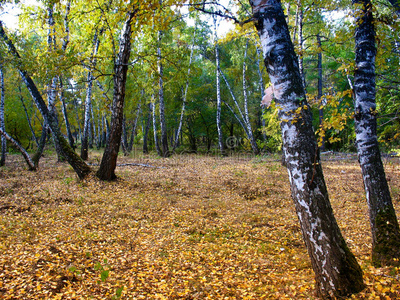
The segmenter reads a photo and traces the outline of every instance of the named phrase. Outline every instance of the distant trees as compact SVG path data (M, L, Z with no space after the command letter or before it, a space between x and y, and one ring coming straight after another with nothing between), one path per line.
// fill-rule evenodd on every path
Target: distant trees
M83 178L91 172L90 168L74 151L69 145L62 134L58 125L57 116L53 112L49 110L40 93L36 85L26 70L21 62L21 58L17 50L12 42L6 34L4 30L2 22L0 20L0 36L7 46L10 55L12 55L16 62L16 66L32 97L41 113L44 120L49 126L54 137L54 141L58 144L62 154L73 168L77 174L79 178Z
M198 20L192 27L177 8L182 1L147 1L148 7L140 6L141 13L134 21L132 50L133 55L128 63L122 149L126 155L137 150L135 144L143 144L144 152L160 149L159 156L182 151L205 152L223 148L226 154L232 151L250 151L257 155L260 150L271 152L280 151L282 144L277 115L279 108L274 103L267 109L259 107L259 103L269 79L264 67L259 62L259 41L249 23L213 43L214 30L212 22ZM51 81L52 92L44 101L54 99L61 132L66 136L71 147L80 146L81 157L90 159L90 148L103 148L110 133L114 69L113 58L117 53L117 43L123 23L122 14L109 9L110 0L92 2L52 2L53 22L43 30L39 25L40 19L51 17L46 7L24 6L20 32L12 39L20 52L24 54L22 61L29 60L25 67L41 93ZM351 35L349 22L333 23L320 12L334 10L327 4L303 1L285 7L296 51L303 65L302 79L307 88L307 95L313 117L313 126L319 128L320 143L324 141L326 150L354 150L355 133L352 118L353 105L351 87L353 82L352 67L354 56ZM384 57L378 59L377 68L382 71L377 79L379 85L377 105L381 113L377 115L377 137L387 150L399 143L398 92L393 86L398 72L392 63L384 64L382 60L398 62L395 25L388 22L384 25L377 25L381 43L385 43ZM45 124L36 108L25 102L27 109L23 111L20 101L15 101L6 111L22 111L18 115L18 126L6 116L5 121L11 135L23 145L36 149L35 136L39 141L40 131ZM250 6L242 1L238 15L244 18L248 15ZM213 3L215 11L220 17L226 13L218 2ZM48 37L59 45L46 52ZM117 4L116 10L123 12L132 4ZM6 72L6 84L10 84L12 73ZM191 19L197 14L190 10ZM5 65L10 66L6 58ZM235 141L228 145L226 141ZM28 93L24 88L22 94Z

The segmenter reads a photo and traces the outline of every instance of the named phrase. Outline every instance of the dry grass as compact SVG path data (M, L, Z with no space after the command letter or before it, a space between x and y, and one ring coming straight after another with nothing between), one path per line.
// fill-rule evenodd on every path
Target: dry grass
M27 172L20 156L8 156L7 167L0 169L0 299L119 299L188 299L315 299L313 274L302 238L290 195L286 170L276 161L270 158L225 158L188 156L165 159L146 157L136 159L120 157L120 162L145 163L156 167L127 166L117 168L118 180L114 182L100 182L94 177L79 182L69 165L56 163L53 157L42 159L40 172ZM323 166L334 211L344 236L363 269L367 288L353 299L400 299L399 268L373 268L370 259L371 243L367 209L359 168L355 160L326 160ZM395 206L400 211L399 181L400 167L399 158L386 163ZM94 163L100 159L92 153Z

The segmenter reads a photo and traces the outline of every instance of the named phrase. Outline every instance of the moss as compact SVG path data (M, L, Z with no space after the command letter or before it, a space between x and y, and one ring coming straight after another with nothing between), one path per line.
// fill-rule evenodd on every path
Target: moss
M338 280L335 284L336 290L325 290L321 289L321 286L318 286L318 280L316 280L317 285L316 292L317 296L323 299L340 299L351 296L352 294L356 294L362 291L365 287L363 280L363 273L360 266L357 261L355 257L347 246L345 240L341 237L341 243L340 247L342 251L339 252L340 258L340 267L338 276L337 280Z
M376 241L372 251L372 262L375 267L378 267L390 265L400 265L400 232L399 227L395 213L394 209L386 209L380 211L377 215L375 219L376 233Z
M342 283L341 286L343 290L340 296L348 296L351 294L355 294L362 291L365 287L363 280L363 274L361 268L352 252L350 250L343 239L342 243L342 248L345 253L343 256L344 260L342 264L342 268L340 271L342 278L345 282Z

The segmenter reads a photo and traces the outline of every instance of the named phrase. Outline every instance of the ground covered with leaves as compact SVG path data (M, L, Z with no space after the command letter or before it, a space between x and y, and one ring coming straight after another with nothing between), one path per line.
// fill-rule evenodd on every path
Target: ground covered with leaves
M278 159L271 157L230 157L226 158L185 155L164 159L148 157L121 157L118 163L141 163L149 166L127 165L117 168L118 181L102 182L93 177L78 182L73 170L66 164L56 163L54 157L43 158L39 172L28 172L20 156L10 155L6 167L0 168L0 298L5 299L315 299L313 274L290 196L287 172ZM375 268L371 266L371 242L367 208L359 166L353 157L324 157L323 166L335 214L347 242L363 269L366 289L353 299L400 299L399 268ZM396 210L400 213L400 158L393 158L384 162ZM99 161L99 155L92 154L92 162Z

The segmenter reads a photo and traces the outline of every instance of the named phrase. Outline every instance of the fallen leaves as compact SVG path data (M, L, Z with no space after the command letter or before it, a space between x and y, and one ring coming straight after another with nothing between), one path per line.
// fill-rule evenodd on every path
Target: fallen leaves
M116 169L120 179L114 182L102 182L93 177L79 182L67 165L57 164L51 157L42 163L42 168L37 174L23 170L24 162L13 157L16 169L0 169L0 207L8 207L0 210L0 298L5 299L190 299L314 299L314 277L292 204L286 170L271 158L253 160L243 159L188 156L163 159L142 158L139 162L163 168L144 168L140 166L127 166ZM399 268L372 268L370 261L370 247L369 227L360 174L356 161L324 162L324 168L335 214L351 249L362 266L367 288L353 299L400 298ZM397 161L387 169L393 186L398 186L400 168ZM132 158L123 158L124 162L131 163Z

